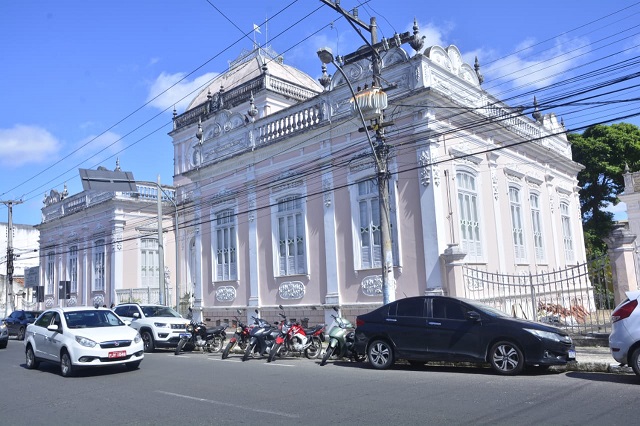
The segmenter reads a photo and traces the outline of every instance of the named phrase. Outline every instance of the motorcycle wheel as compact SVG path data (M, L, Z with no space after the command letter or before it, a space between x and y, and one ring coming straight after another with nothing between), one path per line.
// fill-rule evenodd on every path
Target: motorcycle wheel
M275 360L276 356L277 356L279 351L282 346L281 344L274 344L271 348L269 352L269 355L267 361L269 363Z
M224 345L224 343L225 339L224 339L220 336L215 336L212 343L210 346L210 352L216 353L221 351Z
M178 344L176 348L174 353L175 355L179 355L184 346L187 340L181 339Z
M330 346L328 346L323 356L322 360L320 364L322 366L324 366L333 353L335 348Z
M224 359L228 358L229 354L231 350L235 345L235 342L231 342L231 340L226 346L224 350L223 349L222 357L220 358Z
M242 358L242 361L246 361L253 352L255 348L256 345L254 344L248 344L246 348L244 354Z
M319 337L313 337L312 343L309 347L305 349L304 353L307 359L314 359L318 358L321 352L322 346L322 342Z

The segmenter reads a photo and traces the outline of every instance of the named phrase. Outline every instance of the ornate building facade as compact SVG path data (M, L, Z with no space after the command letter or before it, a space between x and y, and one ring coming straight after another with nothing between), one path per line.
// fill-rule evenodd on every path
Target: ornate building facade
M244 53L195 98L184 113L174 113L173 145L176 188L184 246L179 254L198 314L218 321L233 318L236 308L259 309L264 317L274 316L278 305L285 305L291 316L326 323L330 307L339 306L347 316L372 309L382 302L380 213L375 164L362 121L353 113L351 88L367 88L373 78L371 63L367 58L343 66L344 73L329 78L325 71L320 84L300 71L285 65L281 57L266 48ZM388 165L393 263L393 298L434 293L460 295L460 283L453 283L445 264L452 260L486 270L515 274L527 274L557 269L585 261L576 175L582 167L573 161L563 126L553 114L525 113L510 107L482 89L480 72L464 62L458 48L432 46L411 55L398 44L381 52L381 80L394 89L388 91L385 134L390 153Z

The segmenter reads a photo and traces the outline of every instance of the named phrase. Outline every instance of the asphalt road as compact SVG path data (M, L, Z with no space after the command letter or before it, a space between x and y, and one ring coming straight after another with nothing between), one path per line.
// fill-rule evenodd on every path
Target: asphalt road
M579 372L527 374L515 377L501 377L486 368L413 367L398 364L388 371L376 371L363 364L336 362L320 367L317 361L302 359L284 359L268 365L265 359L252 359L242 363L239 354L222 361L219 354L190 353L177 356L167 350L146 355L139 371L128 372L124 367L84 370L72 378L60 377L58 365L42 364L38 370L25 370L22 342L11 339L7 348L0 351L0 425L213 425L329 425L333 424L402 425L516 424L521 425L553 424L558 425L626 425L635 423L637 416L636 400L640 382L637 376Z

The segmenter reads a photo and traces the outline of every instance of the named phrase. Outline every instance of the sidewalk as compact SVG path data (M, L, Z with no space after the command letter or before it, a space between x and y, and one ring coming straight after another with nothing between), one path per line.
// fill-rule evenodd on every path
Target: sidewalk
M570 371L600 372L622 374L634 374L630 366L620 366L611 355L608 345L608 337L585 338L573 337L574 343L576 347L576 361L568 363L565 367L556 367L559 369Z

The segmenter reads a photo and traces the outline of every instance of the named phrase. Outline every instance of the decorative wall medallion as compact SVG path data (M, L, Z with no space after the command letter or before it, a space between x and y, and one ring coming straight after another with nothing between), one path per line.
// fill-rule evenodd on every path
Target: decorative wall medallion
M279 296L283 299L302 299L305 294L305 287L303 283L298 281L293 281L291 282L284 282L280 285L278 290Z
M45 306L47 309L53 307L54 303L54 302L53 298L50 297L45 300Z
M361 285L362 291L364 295L369 296L378 296L382 295L382 277L377 275L375 276L368 276L363 279Z
M72 296L67 302L66 305L69 306L76 306L77 304L77 298L76 296Z
M230 302L236 299L236 289L231 286L222 286L217 288L215 293L216 295L216 300L222 302Z
M93 303L95 307L96 303L99 307L100 306L104 305L104 297L102 294L98 294L93 299Z

